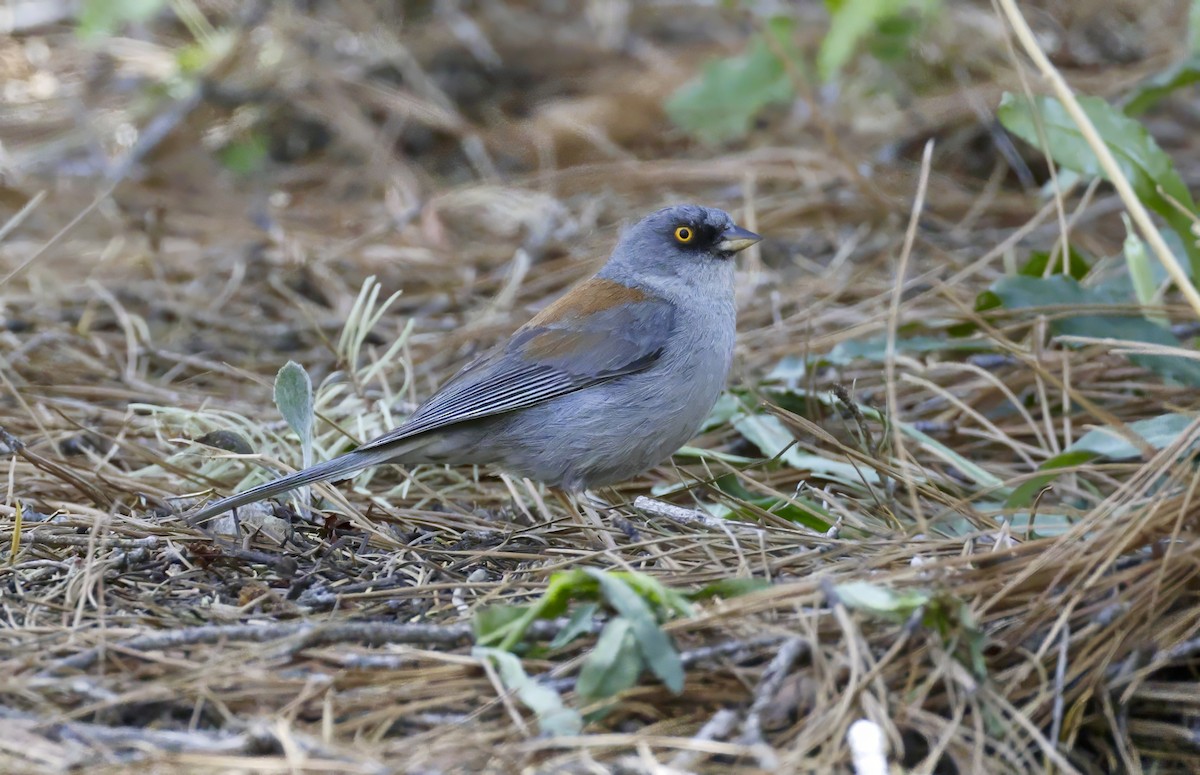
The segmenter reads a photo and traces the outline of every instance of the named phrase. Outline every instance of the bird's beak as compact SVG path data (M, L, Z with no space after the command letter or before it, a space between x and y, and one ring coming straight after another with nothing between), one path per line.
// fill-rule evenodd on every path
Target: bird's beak
M734 225L725 230L721 235L716 247L720 252L736 253L749 247L761 241L762 237L744 228Z

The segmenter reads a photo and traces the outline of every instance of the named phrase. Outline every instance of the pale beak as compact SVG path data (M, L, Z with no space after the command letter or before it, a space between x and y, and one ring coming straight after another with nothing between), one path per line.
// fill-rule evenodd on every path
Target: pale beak
M736 253L749 247L761 241L762 237L744 228L734 225L724 231L716 245L717 251L729 253Z

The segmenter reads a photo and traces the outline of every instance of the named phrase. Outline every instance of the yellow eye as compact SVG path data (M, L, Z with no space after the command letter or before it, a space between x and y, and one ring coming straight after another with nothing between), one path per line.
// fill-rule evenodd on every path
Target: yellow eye
M680 243L685 244L692 242L695 236L694 230L686 226L680 226L675 230L674 235L675 239Z

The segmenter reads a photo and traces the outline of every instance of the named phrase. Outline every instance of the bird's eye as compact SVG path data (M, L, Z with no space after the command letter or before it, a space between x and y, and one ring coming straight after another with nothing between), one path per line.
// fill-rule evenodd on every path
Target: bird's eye
M677 241L682 244L687 244L693 241L695 234L694 230L686 226L680 226L674 231L674 236Z

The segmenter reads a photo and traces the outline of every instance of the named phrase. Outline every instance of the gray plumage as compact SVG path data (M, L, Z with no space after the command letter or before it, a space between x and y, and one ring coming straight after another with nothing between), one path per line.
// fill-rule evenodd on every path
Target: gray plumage
M688 204L656 211L627 230L604 267L519 329L511 338L466 366L420 407L403 425L345 455L207 505L188 516L193 522L318 481L338 479L383 462L403 463L487 464L573 492L624 481L662 461L692 437L724 388L732 358L735 330L733 254L760 239L737 226L724 211Z

